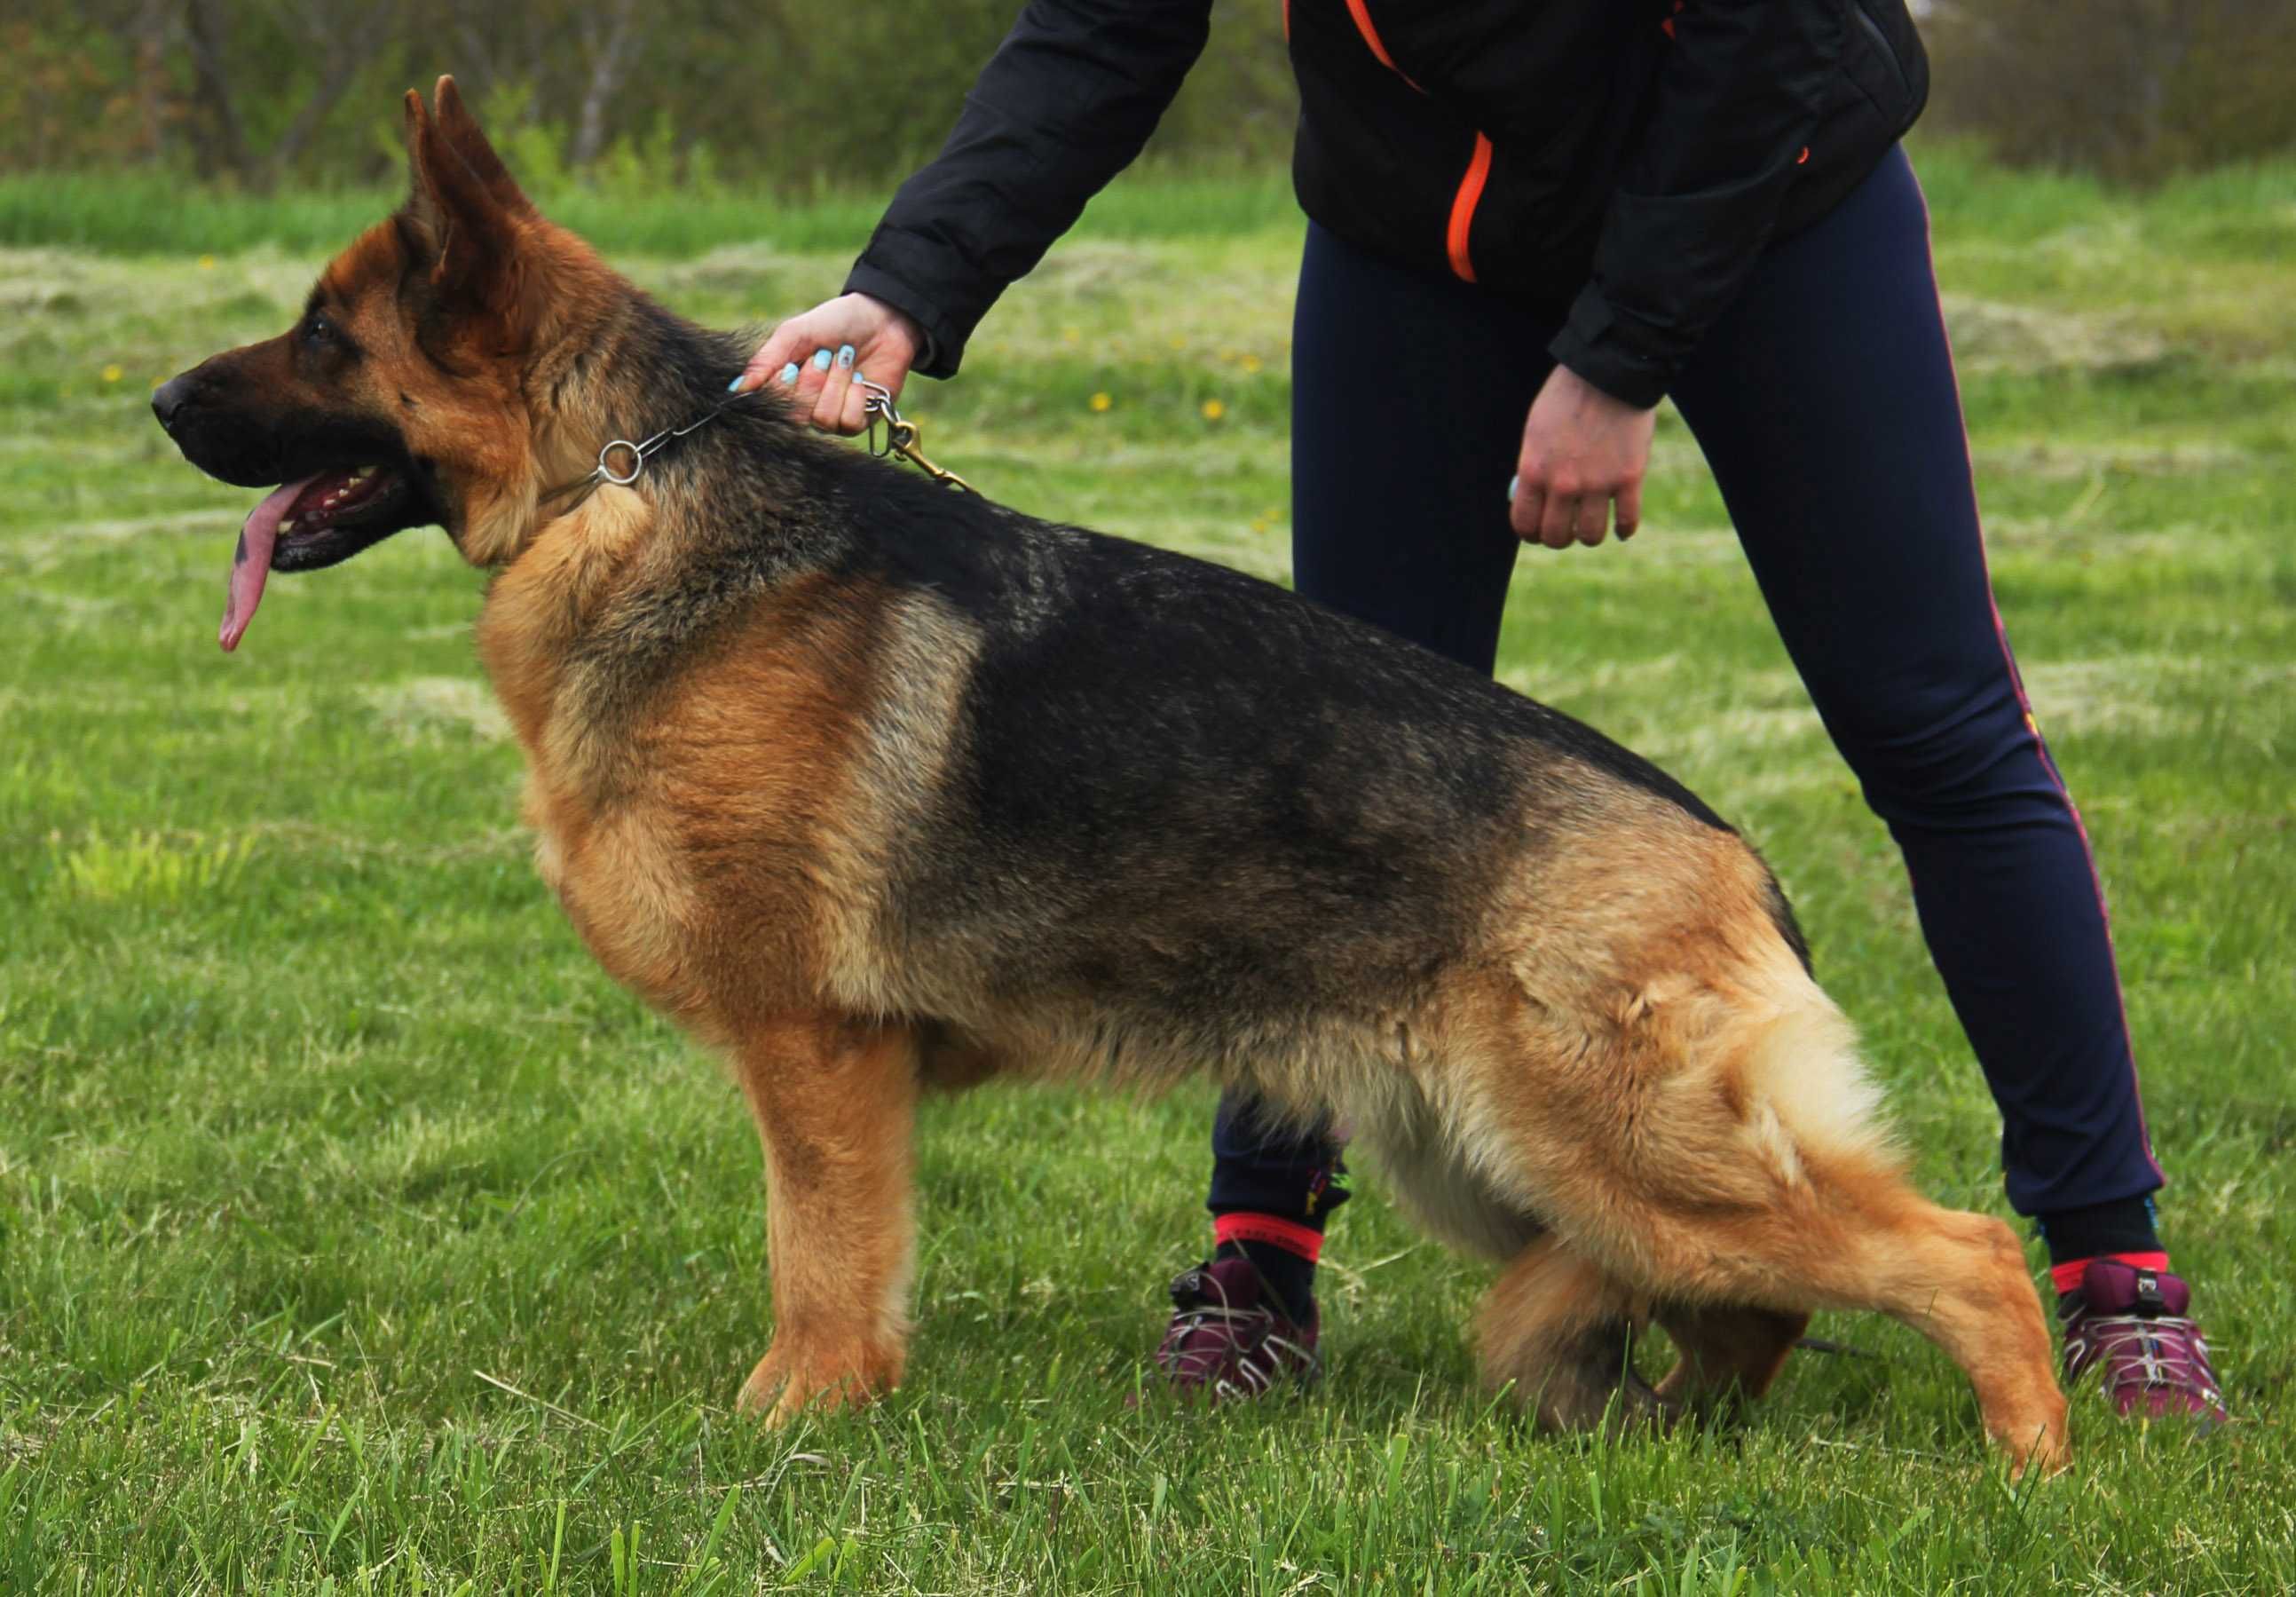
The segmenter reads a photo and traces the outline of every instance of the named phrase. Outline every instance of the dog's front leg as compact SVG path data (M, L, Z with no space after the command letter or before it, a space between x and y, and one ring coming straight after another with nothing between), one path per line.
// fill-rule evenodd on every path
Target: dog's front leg
M774 1343L741 1389L739 1406L781 1426L810 1404L831 1409L866 1401L898 1383L907 1329L906 1308L913 1253L912 1138L917 1082L915 1039L906 1028L806 1016L752 1030L734 1049L735 1067L758 1119L767 1163L768 1250L775 1320Z

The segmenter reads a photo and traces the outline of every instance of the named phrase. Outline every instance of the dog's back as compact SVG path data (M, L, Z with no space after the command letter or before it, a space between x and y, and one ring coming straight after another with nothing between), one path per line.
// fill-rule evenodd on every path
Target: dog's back
M901 847L887 903L921 966L963 960L988 991L1060 1001L1129 1000L1128 1031L1160 1030L1192 1066L1249 1070L1267 1058L1268 1037L1347 1011L1398 1013L1431 973L1475 945L1506 881L1564 847L1588 814L1632 815L1652 840L1718 831L1721 822L1662 773L1586 729L1430 653L1227 569L1126 541L990 511L961 516L910 491L917 519L874 532L886 580L917 597L968 659L947 727L947 779Z

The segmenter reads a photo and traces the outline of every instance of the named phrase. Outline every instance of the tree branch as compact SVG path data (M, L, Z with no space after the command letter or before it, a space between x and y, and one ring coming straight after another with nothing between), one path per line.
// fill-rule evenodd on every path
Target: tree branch
M253 165L224 64L228 50L228 20L218 0L190 0L187 12L187 31L199 100L209 109L210 124L201 136L201 164L212 172L217 166L245 177Z
M349 29L330 25L335 19L330 11L320 11L314 51L329 63L316 90L304 103L269 155L268 164L275 177L289 168L348 89L372 51L381 42L386 17L384 7L353 7L357 21Z
M595 160L605 140L605 110L627 70L629 50L635 29L635 0L619 0L613 12L611 25L602 42L592 29L585 29L593 48L589 85L582 103L577 134L570 157L570 164L578 169Z

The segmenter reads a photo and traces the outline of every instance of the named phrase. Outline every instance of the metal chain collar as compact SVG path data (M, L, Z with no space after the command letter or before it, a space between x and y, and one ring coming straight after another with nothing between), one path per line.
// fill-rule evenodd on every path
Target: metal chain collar
M595 468L587 475L544 491L537 504L545 506L569 494L578 495L577 504L602 485L629 486L642 475L648 459L666 444L696 431L757 390L748 390L720 401L683 424L665 429L641 442L614 438L600 449ZM878 459L896 453L922 469L935 482L967 492L977 492L963 479L930 460L919 449L920 425L899 416L890 390L857 374L854 382L865 391L867 449ZM878 436L881 424L886 431L882 442ZM625 463L625 469L616 470L618 457Z
M718 403L679 426L667 428L639 443L624 439L611 440L599 450L597 465L590 474L544 492L537 500L544 505L568 494L578 493L585 498L601 485L628 486L641 475L648 458L669 441L694 432L744 397L737 394ZM627 457L627 471L616 472L613 464L618 451Z

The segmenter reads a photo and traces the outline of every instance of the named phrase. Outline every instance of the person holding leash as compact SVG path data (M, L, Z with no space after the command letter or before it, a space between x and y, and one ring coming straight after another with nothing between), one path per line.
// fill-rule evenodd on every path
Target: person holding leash
M1904 853L1926 943L2002 1113L2008 1198L2039 1226L2053 1263L2069 1380L2097 1382L2120 1414L2228 1417L2185 1282L2169 1272L2151 1198L2165 1181L2150 1151L2103 896L2080 819L2033 719L1989 589L1964 421L1930 255L1926 207L1900 140L1924 104L1927 62L1902 0L1285 1L1286 30L1301 98L1294 181L1308 221L1295 310L1292 367L1293 575L1298 592L1489 673L1519 545L1593 546L1636 532L1657 402L1671 397L1709 464L1782 638L1829 732ZM1141 149L1207 41L1211 0L1031 0L978 81L941 154L902 185L839 296L777 326L736 386L778 386L823 430L861 432L865 379L898 394L909 373L953 376L976 324ZM1175 1387L1216 1398L1262 1394L1315 1370L1315 1262L1346 1178L1332 1132L1263 1125L1256 1103L1231 1092L1213 1124L1214 1255L1178 1279L1159 1363Z

